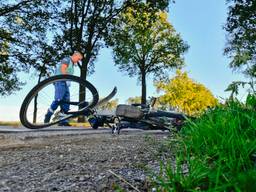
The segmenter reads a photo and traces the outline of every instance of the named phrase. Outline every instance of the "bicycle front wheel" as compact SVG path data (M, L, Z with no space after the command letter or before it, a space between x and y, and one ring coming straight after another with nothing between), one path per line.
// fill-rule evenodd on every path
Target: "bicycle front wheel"
M25 98L22 104L20 111L20 120L23 125L28 128L33 129L42 128L50 126L58 123L70 118L77 116L78 113L94 107L97 103L99 99L98 93L95 87L89 82L78 77L71 75L57 75L44 80L34 87L28 94ZM81 95L85 95L85 100L79 102ZM63 113L63 107L68 113ZM45 118L48 114L48 119ZM56 87L58 84L58 90Z

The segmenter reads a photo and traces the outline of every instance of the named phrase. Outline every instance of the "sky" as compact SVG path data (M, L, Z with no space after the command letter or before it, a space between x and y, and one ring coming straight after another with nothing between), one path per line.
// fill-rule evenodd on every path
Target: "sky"
M185 55L185 59L186 67L183 69L188 72L190 78L204 85L219 99L228 97L230 94L224 91L232 81L245 79L241 74L233 72L228 66L230 61L227 57L223 55L223 51L226 41L225 37L226 33L223 27L226 21L227 13L227 6L224 0L176 0L176 4L171 4L169 10L169 20L177 31L181 34L182 39L187 42L190 47L188 51ZM128 98L141 95L141 87L138 83L136 77L130 78L118 70L114 63L111 50L105 48L100 51L100 54L95 64L95 73L89 76L87 80L91 82L98 90L100 97L106 96L116 86L118 90L116 97L120 103L124 103ZM28 82L21 91L7 97L0 97L0 121L19 121L19 110L23 100L31 88L36 85L37 78L31 74L20 74L19 76L22 80ZM151 77L147 78L147 96L158 96ZM174 76L174 71L170 71L170 78ZM241 94L240 99L244 98L246 94ZM75 75L79 75L77 69Z

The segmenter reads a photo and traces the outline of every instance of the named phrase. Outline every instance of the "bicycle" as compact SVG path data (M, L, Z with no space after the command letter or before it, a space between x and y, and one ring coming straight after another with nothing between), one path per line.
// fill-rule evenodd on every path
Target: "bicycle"
M148 105L135 104L129 105L118 105L114 114L112 115L102 115L98 113L97 107L103 105L113 98L117 91L116 86L108 96L100 100L97 89L89 82L73 75L57 75L44 80L34 87L26 96L21 106L20 113L20 119L22 124L26 127L32 129L36 129L48 127L57 124L62 121L68 119L76 118L80 116L86 116L92 128L96 129L101 126L107 125L112 129L112 133L118 133L119 135L121 129L128 128L151 129L149 130L157 129L170 131L175 129L179 130L183 124L186 118L185 114L174 112L170 112L158 110L153 110L153 107L156 101L155 97ZM45 115L54 97L54 83L62 81L68 82L70 85L71 93L69 101L59 101L59 104L69 104L71 107L69 111L63 114L56 110L49 122L45 123L44 120ZM87 99L80 99L82 93L85 93Z
M184 124L185 120L188 118L185 114L172 111L154 110L153 108L157 98L153 98L150 103L145 105L141 104L130 104L132 105L119 104L116 109L114 115L106 115L98 114L97 111L90 117L90 123L93 128L96 129L101 126L104 126L105 124L112 129L112 133L120 133L121 129L130 128L148 130L156 130L169 131L169 132L173 131L178 132Z

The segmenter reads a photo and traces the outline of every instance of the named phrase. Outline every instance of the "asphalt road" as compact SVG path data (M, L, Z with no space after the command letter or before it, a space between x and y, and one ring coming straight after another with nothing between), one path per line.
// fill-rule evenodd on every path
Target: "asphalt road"
M100 128L96 130L91 128L79 127L63 127L53 126L48 128L38 129L30 129L20 126L21 127L4 126L0 126L0 139L13 138L21 139L34 138L40 138L56 136L67 136L80 135L101 134L112 134L110 128ZM143 134L144 132L149 133L164 133L161 131L156 130L152 131L147 131L136 129L128 128L130 129L122 129L120 133L121 134L139 134L137 133Z

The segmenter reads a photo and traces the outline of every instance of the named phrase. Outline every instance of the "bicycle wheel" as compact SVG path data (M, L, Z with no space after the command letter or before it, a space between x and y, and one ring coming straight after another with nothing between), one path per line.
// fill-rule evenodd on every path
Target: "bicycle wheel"
M69 75L57 75L44 80L34 87L28 94L25 98L22 104L20 111L20 120L23 125L28 128L33 129L42 128L50 126L58 123L70 118L75 117L83 113L86 109L93 108L97 103L99 99L98 93L95 87L91 83L80 78L75 76ZM51 110L51 117L45 122L45 117L48 112L48 110L53 103L53 101L56 101L55 86L58 84L64 84L69 91L64 93L69 95L66 100L58 100L55 111ZM79 102L79 94L85 93L86 98L83 102ZM60 113L61 109L64 105L70 109L67 113Z

